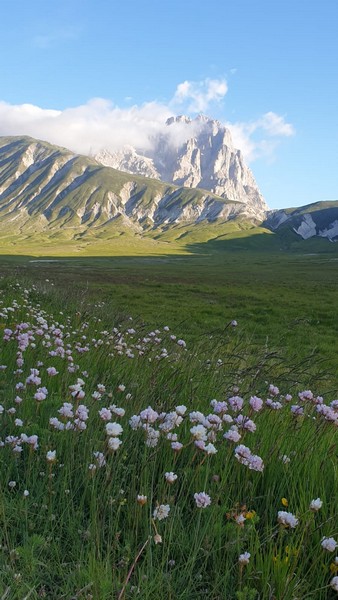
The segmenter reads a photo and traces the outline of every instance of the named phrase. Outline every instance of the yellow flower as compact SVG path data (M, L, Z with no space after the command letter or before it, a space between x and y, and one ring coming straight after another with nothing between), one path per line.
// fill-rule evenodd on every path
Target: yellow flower
M252 510L245 513L246 520L247 519L253 519L256 515L256 511Z
M284 507L288 507L288 501L284 496L281 500L281 502Z

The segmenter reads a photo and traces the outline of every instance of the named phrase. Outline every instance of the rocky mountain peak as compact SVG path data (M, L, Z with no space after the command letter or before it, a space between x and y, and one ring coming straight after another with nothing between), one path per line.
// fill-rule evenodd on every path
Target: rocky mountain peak
M166 122L167 128L152 138L151 149L134 148L132 153L130 148L111 153L107 151L98 154L94 157L104 165L113 167L134 174L140 174L180 186L205 189L217 195L230 200L243 203L249 216L259 219L263 219L268 208L251 171L246 165L241 152L234 147L230 130L220 122L201 114L192 119L184 115L170 117Z

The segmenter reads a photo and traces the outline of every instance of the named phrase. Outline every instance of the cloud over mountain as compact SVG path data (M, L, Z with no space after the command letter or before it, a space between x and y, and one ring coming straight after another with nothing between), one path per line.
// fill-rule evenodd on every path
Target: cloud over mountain
M166 130L166 122L169 117L184 113L193 114L209 111L215 103L220 104L227 93L228 87L225 79L206 79L200 82L184 81L178 85L172 99L167 103L155 101L129 107L120 107L105 99L95 98L82 105L61 110L46 109L30 104L13 105L0 100L0 135L27 135L45 140L83 154L94 154L104 148L114 152L128 144L144 150L151 149L153 139ZM286 122L282 116L271 111L250 122L224 123L231 131L236 147L241 149L247 161L252 161L259 157L271 154L281 138L293 135L294 131L292 125ZM176 144L186 140L192 131L183 124L172 132L172 142Z

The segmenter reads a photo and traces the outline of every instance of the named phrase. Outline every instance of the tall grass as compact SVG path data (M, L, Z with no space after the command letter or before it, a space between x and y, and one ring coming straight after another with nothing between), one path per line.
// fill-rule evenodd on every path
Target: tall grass
M0 598L76 598L97 599L124 598L197 600L201 598L238 600L269 599L288 600L336 598L333 587L338 569L337 551L326 550L322 545L323 537L338 539L337 504L337 440L338 406L334 396L320 399L320 375L310 359L289 365L281 350L275 351L240 333L233 322L188 345L162 323L151 332L144 323L116 317L100 299L90 302L76 289L57 289L48 281L39 284L11 278L1 281L0 310L1 345L0 398L1 409ZM321 507L310 510L310 503L320 497ZM235 442L223 437L230 431ZM290 526L281 522L291 518Z

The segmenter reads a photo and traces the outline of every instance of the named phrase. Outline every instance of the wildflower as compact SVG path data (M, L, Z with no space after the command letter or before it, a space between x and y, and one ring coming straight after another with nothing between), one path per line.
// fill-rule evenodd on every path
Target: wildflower
M323 502L319 499L321 498L317 498L317 499L311 501L309 508L313 511L316 512L321 509Z
M8 485L11 489L15 489L14 488L16 485L16 481L10 481L8 484Z
M228 401L233 411L238 412L243 408L244 401L241 397L237 396L230 397Z
M156 545L162 543L162 538L160 534L156 533L153 538L154 541Z
M239 556L238 561L240 564L241 565L245 565L249 564L250 559L251 555L249 552L245 552Z
M291 408L292 415L293 414L297 416L302 416L304 413L304 408L298 405L292 405Z
M167 483L171 484L175 482L177 478L177 475L173 472L166 472L165 474L165 478L167 482Z
M253 455L250 449L243 445L240 445L235 448L235 456L238 461L246 466L251 470L260 471L264 471L264 464L262 458L257 455Z
M54 376L58 374L58 372L55 367L48 367L47 370L47 374L50 376Z
M62 407L58 410L58 413L63 416L68 418L72 418L74 416L73 411L73 406L71 403L65 402L64 402Z
M236 516L235 515L235 520L238 525L242 527L244 526L244 523L246 519L246 518L242 513Z
M286 527L295 528L299 523L299 521L292 513L284 511L278 511L278 522Z
M262 409L263 405L263 400L260 398L256 396L252 396L249 401L249 403L251 407L255 412L259 412Z
M131 429L135 430L142 426L140 416L136 415L134 415L130 418L129 423Z
M231 322L231 326L233 327L237 327L238 324L236 320L232 320Z
M111 405L109 408L113 413L120 417L123 417L125 414L125 410L122 408L116 407L115 405Z
M141 505L142 506L146 504L147 500L147 496L139 494L138 496L137 494L137 503Z
M123 429L120 424L119 424L115 422L112 423L110 422L106 424L106 432L108 436L113 436L115 437L121 435L123 431Z
M195 440L194 444L199 450L204 451L206 446L205 441L203 440Z
M229 431L224 434L223 437L228 440L236 443L241 439L241 435L238 431L237 427L236 426L232 426Z
M146 431L147 435L146 442L145 442L148 447L156 447L158 443L160 435L160 432L151 427L148 427Z
M284 496L281 500L281 502L284 507L288 507L288 501Z
M176 407L175 410L178 415L183 416L185 413L187 409L188 408L184 405L180 405Z
M28 490L24 490L23 495L24 497L28 497L29 495L29 491Z
M99 411L98 411L100 418L105 421L109 421L112 417L112 413L109 409L105 408L103 408Z
M212 455L217 453L217 450L214 444L210 443L206 445L205 444L204 450L207 454L208 455Z
M218 414L222 414L224 413L228 410L228 406L227 402L223 401L216 401L216 400L211 402L211 405L213 408L214 413Z
M149 406L147 409L143 410L140 414L141 419L146 421L149 423L154 423L158 418L159 414L155 411Z
M183 448L183 444L177 441L173 441L171 444L172 449L176 452L178 452Z
M198 508L205 508L211 504L211 499L209 495L204 492L199 492L201 493L195 493L194 496L195 501Z
M94 458L95 457L97 464L100 468L105 466L106 465L106 461L104 456L103 453L96 451L94 451L93 454Z
M330 552L334 552L338 545L335 539L331 537L325 537L325 535L322 539L321 544L322 548Z
M168 517L170 511L170 507L167 503L167 505L163 505L163 504L156 507L153 513L153 518L155 519L162 520Z
M193 427L190 430L191 433L196 440L201 440L205 441L207 438L207 432L206 428L202 425L197 425Z
M56 461L56 452L55 450L53 451L48 451L46 455L46 457L47 461L51 463Z
M83 405L79 405L76 411L76 415L81 421L85 421L88 420L88 411L89 413L87 406Z
M256 512L254 510L250 510L245 513L245 518L249 520L254 518L256 516Z
M271 399L267 399L265 404L270 408L273 410L279 410L282 408L282 404L280 402L276 401L272 401Z
M312 390L305 390L303 391L298 393L298 396L301 401L312 400L313 400L314 395L313 394L311 391Z
M269 387L269 393L274 396L277 396L279 393L279 388L275 386L272 384L270 384Z
M330 585L334 591L338 592L338 576L334 576L336 577L333 577L330 583Z
M114 451L118 450L118 449L122 443L122 442L119 438L115 437L109 437L108 444L109 449Z
M256 430L256 424L250 419L241 414L234 420L240 427L254 433Z

